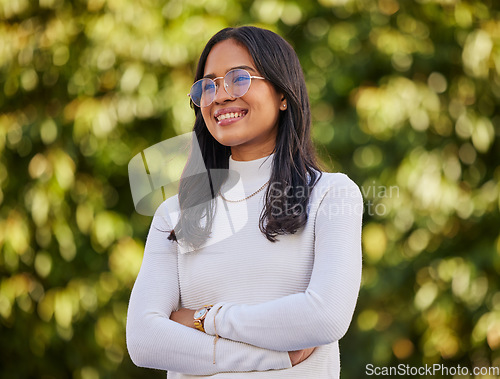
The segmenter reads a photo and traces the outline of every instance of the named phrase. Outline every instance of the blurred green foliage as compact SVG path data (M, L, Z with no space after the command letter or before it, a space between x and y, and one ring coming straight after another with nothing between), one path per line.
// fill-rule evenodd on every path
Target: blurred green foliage
M249 24L270 28L286 38L296 49L305 72L313 110L314 136L321 157L330 170L346 172L360 185L366 200L363 241L364 273L358 306L349 332L341 342L343 377L363 377L368 362L378 366L441 364L448 366L500 366L500 165L500 3L495 0L389 0L249 1L192 0L174 1L146 0L0 0L0 356L1 378L108 378L165 375L133 366L126 351L124 330L128 297L141 262L144 242L151 219L135 213L128 184L127 163L140 150L170 137L190 131L194 118L186 97L199 53L208 39L222 27Z

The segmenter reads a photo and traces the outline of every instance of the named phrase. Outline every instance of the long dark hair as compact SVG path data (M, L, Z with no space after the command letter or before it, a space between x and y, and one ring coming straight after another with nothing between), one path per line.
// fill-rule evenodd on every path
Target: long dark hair
M304 77L300 63L294 49L283 38L271 31L251 26L244 26L236 28L226 28L218 32L209 40L200 57L197 68L195 82L203 77L207 58L211 50L217 43L230 39L237 41L247 48L259 73L273 85L278 93L282 93L287 100L287 109L280 112L279 122L270 181L265 194L265 205L260 215L259 228L269 241L276 242L278 235L292 234L307 223L307 207L312 189L321 176L310 135L311 121L310 105ZM182 175L179 189L180 219L170 234L169 239L173 240L184 239L194 246L199 246L210 234L215 207L215 198L227 175L229 165L230 147L220 144L210 133L204 121L200 108L191 104L196 116L193 132L193 146L196 142L200 148L203 162L190 156L183 173L205 173L194 175Z

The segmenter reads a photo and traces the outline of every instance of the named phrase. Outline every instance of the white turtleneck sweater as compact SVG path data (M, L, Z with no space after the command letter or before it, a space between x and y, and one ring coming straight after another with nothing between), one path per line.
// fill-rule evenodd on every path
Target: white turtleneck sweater
M310 198L307 225L292 235L278 236L278 242L269 242L259 229L259 217L263 206L264 190L242 202L227 202L218 196L211 237L206 245L194 251L167 239L168 233L176 223L179 212L178 196L168 199L157 210L147 239L142 266L131 295L127 321L127 346L133 362L139 366L167 370L169 379L208 377L215 378L339 378L340 367L338 340L346 333L354 311L361 279L361 224L363 205L360 189L344 174L323 173ZM270 177L273 155L252 161L228 161L231 174L239 175L238 184L229 189L223 186L221 191L227 200L242 199L258 190ZM181 307L196 309L208 304L215 304L204 321L206 333L181 325L169 319L171 313ZM310 357L296 366L291 366L288 351L317 347ZM215 330L220 337L217 342L214 361Z

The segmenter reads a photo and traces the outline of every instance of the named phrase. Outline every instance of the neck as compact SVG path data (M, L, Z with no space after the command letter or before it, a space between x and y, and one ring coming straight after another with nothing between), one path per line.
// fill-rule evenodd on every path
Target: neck
M273 164L274 154L270 154L253 160L245 161L240 161L236 160L231 156L229 159L229 177L224 189L227 190L239 182L247 191L254 191L261 187L264 183L270 179Z
M269 146L262 146L258 149L253 148L248 150L241 146L235 146L231 147L231 156L234 161L251 161L265 157L270 156L273 152L276 144L273 144Z

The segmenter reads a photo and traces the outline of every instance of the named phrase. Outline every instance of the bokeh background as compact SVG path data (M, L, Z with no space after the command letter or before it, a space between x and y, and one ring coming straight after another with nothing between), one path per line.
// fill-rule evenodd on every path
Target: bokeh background
M304 69L313 110L314 138L320 156L328 170L345 172L360 185L366 200L363 235L364 269L359 303L349 331L341 343L343 378L364 378L366 364L380 366L442 364L448 367L500 367L500 143L500 3L496 0L323 0L317 1L223 0L0 0L0 377L5 378L164 378L164 372L137 368L130 362L125 343L126 310L130 291L141 264L144 242L151 219L134 211L126 167L133 156L149 146L191 130L194 117L186 96L193 79L195 64L206 41L222 27L251 24L271 29L286 38L296 49Z

